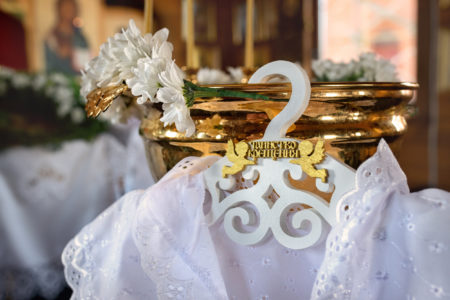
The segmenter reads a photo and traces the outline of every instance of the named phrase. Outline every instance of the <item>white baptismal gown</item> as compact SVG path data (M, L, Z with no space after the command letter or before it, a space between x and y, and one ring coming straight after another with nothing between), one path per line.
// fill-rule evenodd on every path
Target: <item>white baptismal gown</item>
M272 236L256 246L242 246L231 241L225 233L221 221L209 228L205 222L203 210L205 191L202 171L218 157L189 158L182 161L156 184L145 191L135 191L126 195L84 228L66 247L62 255L66 279L73 290L73 299L356 299L450 299L450 194L441 190L431 189L409 194L406 178L386 143L382 140L376 154L357 169L355 189L341 199L338 223L332 228L327 228L328 236L315 246L302 250L293 250L282 247Z

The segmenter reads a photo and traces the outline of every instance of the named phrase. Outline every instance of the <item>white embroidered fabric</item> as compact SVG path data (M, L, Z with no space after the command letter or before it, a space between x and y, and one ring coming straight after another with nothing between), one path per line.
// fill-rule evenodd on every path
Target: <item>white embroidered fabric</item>
M141 163L145 160L145 152L136 128L135 133L128 135L127 145L120 144L117 139L109 134L101 135L91 142L79 140L63 143L60 148L54 150L42 147L17 147L2 152L0 158L0 299L29 299L37 294L50 299L56 296L64 286L64 278L60 255L67 242L85 225L127 191L148 186L153 182L146 164Z
M338 208L338 222L327 237L326 255L318 274L311 299L450 299L450 293L450 213L448 209L450 197L449 193L441 190L430 189L410 194L405 175L385 142L381 141L376 154L357 169L356 189L341 199Z
M410 195L404 175L386 144L382 140L377 153L357 169L357 186L339 202L338 224L329 232L327 240L303 250L291 250L283 247L270 237L260 244L251 247L235 244L225 235L221 221L209 228L205 222L204 213L207 198L201 172L218 159L217 157L188 158L179 163L159 182L145 191L135 191L125 196L83 229L66 247L62 256L67 281L74 291L72 299L372 299L407 299L448 298L450 283L450 236L447 231L450 225L449 204L449 193L439 190L426 190Z

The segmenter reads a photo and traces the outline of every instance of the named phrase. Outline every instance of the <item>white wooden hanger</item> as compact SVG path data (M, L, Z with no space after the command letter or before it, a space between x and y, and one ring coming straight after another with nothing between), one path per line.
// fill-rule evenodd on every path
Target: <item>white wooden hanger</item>
M242 172L242 178L257 183L246 189L237 189L239 176L231 176L223 177L222 173L224 166L231 167L234 163L227 157L220 159L204 172L204 179L212 201L210 210L206 215L208 223L212 225L223 219L224 227L228 236L237 243L245 245L253 245L260 242L272 233L276 240L284 246L293 249L302 249L312 246L321 238L323 231L323 220L333 226L336 222L338 199L353 188L355 183L355 171L351 168L330 156L326 155L323 161L315 165L316 169L326 169L328 173L326 184L316 177L316 186L319 191L332 193L330 202L309 191L301 190L292 186L289 180L289 175L295 180L305 180L307 175L299 165L291 163L292 158L259 158L252 164L248 164ZM270 122L261 141L289 141L299 142L294 139L286 138L287 129L299 119L307 107L309 102L311 90L309 78L304 70L297 65L286 61L277 61L266 64L256 71L250 79L248 83L257 83L262 82L270 75L276 74L285 76L290 80L292 87L291 97L284 109ZM275 202L267 201L267 198L275 190L278 197ZM289 214L292 208L300 205L309 207Z

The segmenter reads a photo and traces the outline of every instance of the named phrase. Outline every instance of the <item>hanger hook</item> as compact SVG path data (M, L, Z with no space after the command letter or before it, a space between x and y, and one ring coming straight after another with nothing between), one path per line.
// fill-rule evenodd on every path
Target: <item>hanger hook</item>
M291 96L287 104L281 112L273 119L271 121L266 129L263 140L276 140L285 137L288 128L298 120L306 109L309 102L311 91L311 85L307 74L301 66L287 61L278 60L267 64L258 69L251 77L248 82L251 83L256 83L265 82L265 80L268 76L278 74L287 77L291 83L292 89Z

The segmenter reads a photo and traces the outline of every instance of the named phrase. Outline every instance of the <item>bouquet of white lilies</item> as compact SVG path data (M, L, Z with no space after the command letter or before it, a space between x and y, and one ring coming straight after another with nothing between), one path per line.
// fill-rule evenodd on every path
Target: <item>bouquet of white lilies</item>
M116 98L125 90L129 88L133 96L137 97L137 104L156 103L162 103L163 115L160 120L166 126L174 123L179 132L185 132L186 136L191 136L195 131L194 123L190 116L189 109L197 98L222 97L237 97L268 100L267 96L262 95L202 87L184 79L185 75L172 58L173 45L167 41L169 31L165 28L158 31L153 35L149 33L142 36L134 21L130 20L128 28L110 38L101 46L100 54L88 63L82 73L82 85L81 94L88 99L87 108L89 116L96 116L102 111L106 110L111 104L113 110L120 110L125 107L119 98L114 104L112 98ZM102 99L107 99L108 105L98 105ZM111 87L118 87L118 90L111 91ZM90 107L95 109L89 113Z

